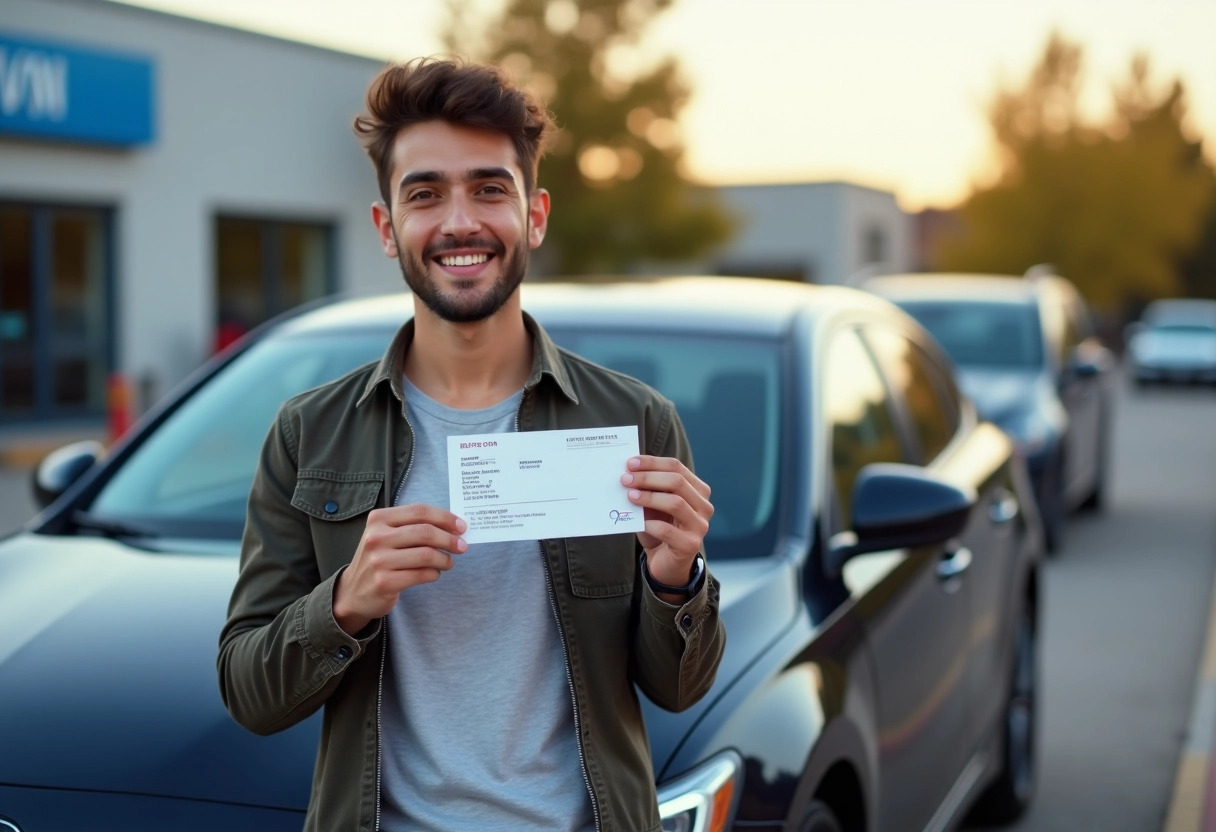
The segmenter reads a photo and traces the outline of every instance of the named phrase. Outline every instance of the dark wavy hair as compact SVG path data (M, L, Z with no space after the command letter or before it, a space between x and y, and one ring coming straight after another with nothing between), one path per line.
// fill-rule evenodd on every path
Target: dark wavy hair
M470 63L454 58L431 57L387 65L371 83L367 92L366 113L355 118L353 126L375 168L381 195L387 205L390 201L391 154L395 139L401 130L421 122L439 120L460 126L490 130L506 135L513 143L524 180L525 193L530 194L536 182L537 172L546 137L554 127L552 117L527 91L515 86L496 67Z

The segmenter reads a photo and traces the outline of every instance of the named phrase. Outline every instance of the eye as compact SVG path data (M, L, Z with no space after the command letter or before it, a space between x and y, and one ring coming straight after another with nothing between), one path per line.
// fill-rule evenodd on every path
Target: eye
M418 189L407 194L407 201L413 202L430 199L435 197L436 193L429 189Z
M506 188L501 185L493 183L485 185L482 189L482 193L493 195L505 195L507 192Z

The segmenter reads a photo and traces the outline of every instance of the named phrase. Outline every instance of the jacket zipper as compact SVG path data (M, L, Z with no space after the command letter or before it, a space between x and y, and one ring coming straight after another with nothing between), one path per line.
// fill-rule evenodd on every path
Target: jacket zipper
M590 799L593 812L594 827L597 832L601 829L601 823L597 800L587 771L580 716L574 689L564 628L559 613L553 586L553 575L542 543L538 540L538 547L547 578L546 585L552 613L559 632L559 640L561 645L563 660L571 703L581 773ZM521 396L520 408L516 414L515 425L516 433L520 432L520 412L524 403ZM529 391L525 387L524 396Z
M376 727L377 738L376 771L376 786L375 790L376 800L374 831L379 832L381 819L382 740L381 733L381 714L384 671L388 649L388 630L387 615L381 619L381 624L383 640L377 692ZM414 458L412 446L409 461L396 490L391 507L400 501ZM401 412L412 438L414 433L406 411L406 404L402 402Z
M566 645L564 628L559 615L552 583L553 583L552 573L545 553L543 544L538 541L538 545L547 576L547 586L551 608L558 627L567 681L571 699L575 733L581 771L586 788L590 797L594 821L594 827L597 831L601 829L601 824L597 800L588 775L582 738L581 722L573 685L572 673L570 668L568 651Z

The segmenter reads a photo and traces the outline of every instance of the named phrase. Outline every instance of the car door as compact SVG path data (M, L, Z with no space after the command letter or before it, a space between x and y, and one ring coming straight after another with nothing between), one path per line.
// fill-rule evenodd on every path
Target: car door
M866 330L867 339L887 377L896 404L901 406L912 429L918 461L974 488L979 498L963 533L941 549L943 557L957 561L953 567L965 582L969 609L965 681L967 707L966 754L968 758L988 740L1003 706L1013 594L1011 575L1018 555L1017 518L1020 511L1012 478L1010 447L986 428L976 433L974 419L955 384L948 365L923 344L894 330L871 327ZM964 768L961 778L971 774Z
M846 562L840 575L866 628L877 681L876 719L878 776L878 828L882 830L917 830L925 827L945 801L963 764L965 724L965 674L968 621L966 581L940 578L941 546L861 554ZM849 531L852 488L860 468L875 462L908 462L910 457L888 389L858 331L850 328L837 331L828 344L822 391L831 460L829 531L839 533Z
M1068 414L1069 424L1063 474L1063 488L1069 503L1073 505L1095 480L1099 462L1099 438L1102 396L1100 375L1079 368L1086 364L1093 365L1088 352L1098 346L1092 332L1092 326L1079 298L1062 291L1050 301L1055 307L1053 316L1057 318L1058 336L1056 341L1059 397Z

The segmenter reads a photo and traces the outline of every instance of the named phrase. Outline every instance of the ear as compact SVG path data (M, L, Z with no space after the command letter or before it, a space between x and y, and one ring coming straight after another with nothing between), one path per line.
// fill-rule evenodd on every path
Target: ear
M530 248L535 249L541 245L547 229L547 221L550 209L550 195L545 189L536 189L531 195L529 201L529 227L528 240Z
M398 259L398 250L392 224L391 210L382 202L376 201L371 207L372 221L376 228L381 243L382 249L387 257L394 259Z

